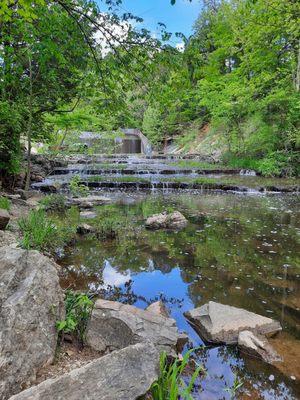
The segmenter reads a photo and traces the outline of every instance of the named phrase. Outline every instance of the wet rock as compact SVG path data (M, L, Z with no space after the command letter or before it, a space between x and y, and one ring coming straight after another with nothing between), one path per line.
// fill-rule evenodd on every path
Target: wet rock
M148 311L157 315L159 315L168 318L170 317L170 315L166 307L162 301L160 300L149 305L146 309L146 311Z
M10 219L10 215L7 210L3 209L0 208L0 230L1 230L5 229L8 224Z
M96 212L90 211L82 211L81 213L80 211L80 216L81 218L92 219L96 217L97 216Z
M276 362L281 361L281 357L277 354L273 347L271 346L266 338L260 335L256 335L250 331L243 331L239 333L238 340L238 345L241 350L246 353L252 356L260 358L268 363L272 363Z
M151 229L180 229L184 228L187 224L187 219L178 211L176 211L169 214L165 212L160 214L156 214L150 217L146 220L146 228Z
M20 194L21 199L26 200L27 200L34 197L41 198L42 196L40 191L36 190L28 190L28 191L21 189L19 189L15 192L19 194Z
M0 247L10 246L13 247L17 247L18 243L17 241L17 237L12 233L11 232L6 230L7 231L0 230Z
M25 384L34 381L37 371L45 365L53 361L55 354L57 339L56 322L64 317L63 293L60 287L55 263L36 251L28 251L7 246L0 248L0 374L0 398L5 399L12 395L21 391Z
M95 228L88 224L83 223L83 224L78 225L77 228L77 233L81 235L85 235L87 234L94 233L96 231Z
M88 325L86 338L87 342L93 349L104 352L117 350L139 342L151 341L160 352L165 351L169 354L174 354L178 346L182 345L182 336L178 330L174 319L155 314L149 311L139 309L130 305L125 305L118 302L109 301L100 299L95 304L90 321Z
M64 399L73 400L80 400L84 399L93 400L134 400L144 395L149 389L151 385L158 377L159 363L159 355L153 344L149 343L140 343L125 348L95 360L80 368L75 369L55 379L49 379L10 398L10 400L30 400L34 399L47 400L60 400Z
M81 208L92 208L95 206L97 206L110 203L111 201L111 199L107 197L101 196L86 196L88 197L74 198L70 201L72 205L76 205L80 207Z
M271 335L281 330L281 326L279 322L269 318L250 312L246 310L210 301L202 306L184 313L186 317L197 332L206 342L233 344L238 342L238 337L240 331L249 330L256 334L267 335L265 334Z

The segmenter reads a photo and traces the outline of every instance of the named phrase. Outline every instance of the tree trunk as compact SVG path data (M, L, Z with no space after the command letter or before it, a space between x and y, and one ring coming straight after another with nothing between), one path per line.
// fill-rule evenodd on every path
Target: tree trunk
M31 57L29 54L29 93L28 110L28 114L27 135L27 162L26 175L25 190L28 191L30 186L31 164L31 149L32 127L32 100L33 95L32 80L32 64Z

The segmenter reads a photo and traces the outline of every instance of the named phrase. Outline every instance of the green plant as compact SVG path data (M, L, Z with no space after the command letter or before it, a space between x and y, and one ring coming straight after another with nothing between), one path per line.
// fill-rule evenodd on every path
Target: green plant
M43 208L47 211L49 210L58 211L64 211L67 207L66 198L64 195L60 194L52 194L42 198L39 202Z
M68 333L74 336L77 341L82 345L84 339L86 327L93 307L93 303L87 294L80 293L76 293L71 290L67 290L65 294L65 299L66 315L65 319L57 322L56 327L62 340L64 334Z
M71 179L69 183L69 187L72 195L75 196L87 196L89 191L88 187L81 183L81 179L79 175L74 175Z
M98 220L97 223L97 237L108 239L113 239L117 238L118 235L121 227L121 222L118 220L113 216L109 217L110 216Z
M230 395L230 398L233 399L237 398L236 397L236 395L239 389L243 386L244 382L243 380L238 378L236 374L235 377L235 378L232 386L223 390L227 391Z
M28 216L20 219L18 223L23 236L21 240L21 246L26 249L36 249L41 251L54 252L57 248L62 247L69 241L70 241L74 232L72 228L57 224L50 218L48 218L44 210L34 210L30 212Z
M153 400L178 400L179 398L183 400L192 400L193 398L191 394L194 386L194 384L201 371L204 371L202 366L197 366L190 379L188 384L186 384L182 377L185 369L189 363L190 356L193 350L189 350L184 356L182 360L177 359L170 364L168 362L166 352L162 353L160 359L160 374L158 379L152 386L150 391L153 398Z
M10 200L8 198L4 197L0 197L0 209L4 209L8 211L10 210L11 204Z

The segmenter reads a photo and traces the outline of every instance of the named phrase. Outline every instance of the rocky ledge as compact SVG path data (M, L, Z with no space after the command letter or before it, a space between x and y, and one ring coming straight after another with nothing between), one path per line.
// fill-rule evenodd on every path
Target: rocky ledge
M139 343L120 350L91 362L81 368L75 369L55 379L49 379L16 395L11 397L10 400L30 400L34 399L47 400L60 400L64 399L73 400L80 400L84 399L93 400L131 400L136 399L145 394L149 389L152 383L157 379L159 371L159 354L152 343Z

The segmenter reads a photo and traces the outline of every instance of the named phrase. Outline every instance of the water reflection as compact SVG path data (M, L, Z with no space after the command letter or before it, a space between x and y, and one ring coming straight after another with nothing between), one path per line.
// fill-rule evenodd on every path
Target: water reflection
M119 290L117 299L145 308L150 302L158 298L164 299L180 329L187 331L191 339L191 346L202 346L197 353L198 360L204 364L209 373L198 383L196 399L230 399L230 393L224 389L231 387L236 377L245 379L241 398L274 399L295 399L300 397L299 381L294 381L291 376L300 379L299 354L300 287L299 252L300 215L297 196L261 196L211 195L188 195L150 196L103 207L98 208L99 219L116 217L121 224L121 232L116 240L101 241L90 238L82 238L61 262L64 267L65 275L61 280L64 287L70 286L82 290L91 290L100 293L103 287L118 286ZM274 346L284 353L285 362L277 368L240 356L235 347L203 347L203 343L183 317L183 311L202 304L210 300L240 307L280 320L285 332L274 341ZM158 211L178 209L186 215L190 222L187 228L179 232L145 231L143 224L145 217Z

